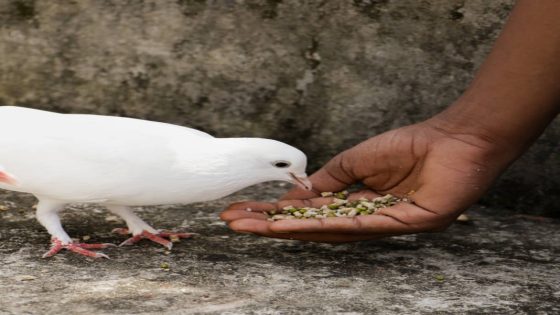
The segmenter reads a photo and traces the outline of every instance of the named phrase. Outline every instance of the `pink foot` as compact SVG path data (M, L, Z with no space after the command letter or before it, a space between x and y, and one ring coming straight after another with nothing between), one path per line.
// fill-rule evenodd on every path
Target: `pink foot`
M139 241L143 239L148 239L154 242L162 245L171 251L173 242L177 242L182 238L189 238L194 235L191 233L179 233L167 231L160 231L156 234L144 230L141 234L133 236L121 243L119 246L134 245ZM131 234L127 228L117 228L113 230L113 233L117 233L123 235Z
M109 257L102 253L94 252L87 249L102 249L116 245L108 243L95 244L77 243L63 244L60 240L56 238L52 238L51 243L51 249L41 257L44 258L52 257L63 249L66 249L81 255L89 257L98 258L105 258L109 259Z

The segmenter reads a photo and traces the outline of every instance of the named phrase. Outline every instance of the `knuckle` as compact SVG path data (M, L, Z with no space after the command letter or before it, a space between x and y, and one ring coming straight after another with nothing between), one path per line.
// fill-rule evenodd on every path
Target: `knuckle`
M338 181L346 184L350 184L355 181L355 177L352 171L353 164L349 161L348 156L348 151L344 151L336 156L328 162L325 166L325 171L332 177Z
M321 230L326 228L327 227L327 223L326 219L322 218L318 220L319 225L319 229L321 229Z
M359 231L360 230L364 229L363 223L360 217L352 217L352 224L353 228L354 228Z

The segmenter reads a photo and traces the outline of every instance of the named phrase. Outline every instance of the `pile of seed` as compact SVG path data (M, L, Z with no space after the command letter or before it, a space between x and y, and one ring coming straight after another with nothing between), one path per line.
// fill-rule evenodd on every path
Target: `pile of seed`
M325 192L321 194L324 197L334 197L331 204L324 205L319 208L305 207L299 208L292 206L287 206L279 210L273 210L268 212L269 217L268 221L274 221L286 219L300 219L317 218L340 217L353 217L361 215L369 215L374 214L380 209L392 206L400 202L405 200L394 196L390 194L372 199L362 198L352 201L348 201L348 191L338 192L339 193Z

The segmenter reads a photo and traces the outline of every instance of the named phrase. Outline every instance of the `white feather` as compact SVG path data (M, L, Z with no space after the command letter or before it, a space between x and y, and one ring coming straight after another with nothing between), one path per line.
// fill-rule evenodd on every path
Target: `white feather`
M66 203L77 202L100 202L108 204L132 206L197 202L219 198L256 183L272 180L290 180L289 172L303 176L306 164L305 154L295 148L273 140L253 138L215 138L204 132L184 127L168 124L128 118L91 115L63 114L10 106L0 106L0 164L8 172L17 177L19 183L17 187L0 182L0 188L30 193L44 199L55 200ZM292 162L290 169L277 170L269 164L275 160L287 160Z
M310 184L305 175L306 157L302 152L288 145L274 140L254 138L215 138L198 130L162 123L126 118L91 115L63 114L10 106L0 106L0 188L34 194L39 200L36 217L53 237L54 251L50 251L43 257L48 257L60 250L57 241L68 247L72 240L62 227L58 213L66 204L79 202L102 203L111 211L121 216L127 223L129 231L136 236L146 232L154 234L158 231L143 221L131 211L130 206L187 203L210 200L222 197L253 184L272 180L295 181L309 188ZM282 161L290 167L275 167L277 161ZM96 257L107 257L102 254L88 253ZM164 246L171 248L171 241Z

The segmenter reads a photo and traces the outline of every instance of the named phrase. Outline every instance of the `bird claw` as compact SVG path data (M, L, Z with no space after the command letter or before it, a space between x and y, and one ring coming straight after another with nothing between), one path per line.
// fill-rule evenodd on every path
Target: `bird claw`
M126 235L130 234L129 229L127 228L116 228L112 230L112 233L114 233L122 235Z
M134 235L120 244L119 246L123 246L134 245L139 241L143 239L148 239L165 247L169 250L171 250L174 242L178 242L182 238L189 238L194 235L191 233L181 233L162 230L155 234L145 230L140 234ZM127 228L117 228L113 230L113 233L117 233L122 235L131 234Z
M75 253L85 256L95 258L104 258L109 259L109 257L103 253L90 251L89 249L103 249L109 247L116 246L115 244L105 243L93 244L79 243L75 243L63 244L60 240L56 238L52 238L51 243L51 248L41 258L46 258L54 256L58 253L63 249L69 250Z

